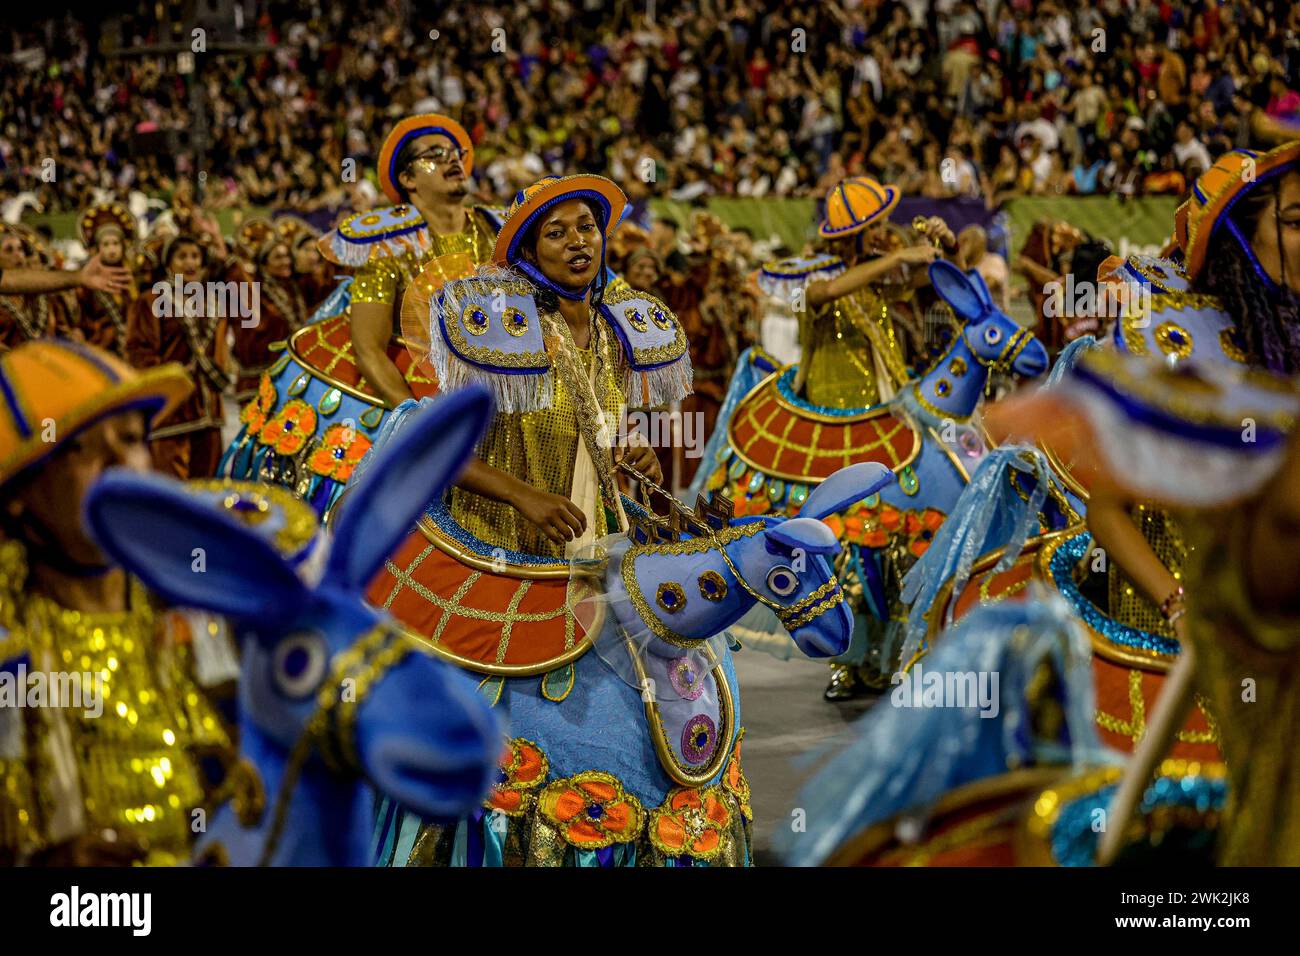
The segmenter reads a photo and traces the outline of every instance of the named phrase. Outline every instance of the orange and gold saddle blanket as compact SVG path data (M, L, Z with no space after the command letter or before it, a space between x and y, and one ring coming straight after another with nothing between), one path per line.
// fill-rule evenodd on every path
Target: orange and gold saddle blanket
M589 648L603 621L603 603L582 600L594 593L597 582L572 576L568 561L524 563L483 551L482 544L463 539L425 515L370 585L367 596L370 603L388 611L409 631L425 639L439 656L477 673L515 677L545 673L577 659Z

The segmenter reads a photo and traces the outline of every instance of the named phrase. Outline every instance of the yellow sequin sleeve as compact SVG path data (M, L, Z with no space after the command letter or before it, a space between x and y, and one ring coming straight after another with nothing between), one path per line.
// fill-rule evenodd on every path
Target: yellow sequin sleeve
M355 303L377 303L392 306L396 301L397 288L400 276L396 263L390 258L373 258L355 272L351 290L351 300Z

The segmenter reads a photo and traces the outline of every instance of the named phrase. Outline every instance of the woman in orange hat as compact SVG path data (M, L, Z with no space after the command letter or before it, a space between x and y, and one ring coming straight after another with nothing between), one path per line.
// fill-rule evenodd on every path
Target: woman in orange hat
M193 390L183 369L171 364L136 373L110 354L81 344L49 340L24 344L0 358L0 660L3 679L29 702L43 700L46 706L0 707L0 856L0 860L65 865L185 861L191 838L191 812L204 802L203 783L197 761L198 751L229 745L221 726L190 678L186 652L165 640L165 622L139 584L108 564L80 522L86 489L109 467L149 471L148 429ZM55 707L52 689L60 668L70 668L68 694ZM31 696L44 685L49 689L42 699Z
M1293 374L1300 372L1300 139L1263 153L1236 149L1219 158L1194 184L1190 198L1178 209L1175 234L1183 253L1185 270L1194 290L1215 296L1236 327L1249 362L1272 371Z
M443 391L477 380L492 389L500 409L479 450L449 498L451 514L468 530L491 545L558 558L624 525L611 447L624 408L661 407L690 391L691 371L686 338L680 324L657 298L622 285L616 290L607 289L606 237L617 225L628 202L615 183L595 175L546 178L518 193L496 241L490 266L477 276L448 282L426 312L428 360ZM656 481L663 480L658 460L649 446L626 449L627 462Z

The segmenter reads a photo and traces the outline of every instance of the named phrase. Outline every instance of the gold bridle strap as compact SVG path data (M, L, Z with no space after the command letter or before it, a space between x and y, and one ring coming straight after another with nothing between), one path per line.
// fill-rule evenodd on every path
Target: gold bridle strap
M741 588L757 601L773 611L787 629L792 630L809 622L843 600L843 595L834 576L797 603L789 606L783 605L757 592L735 566L716 532L704 521L698 521L709 541ZM627 463L620 461L617 466L644 486L648 486L668 498L672 506L693 515L694 511L661 486ZM804 611L828 594L832 594L805 614Z
M317 706L291 751L277 795L271 827L258 866L269 866L282 836L292 795L302 771L313 751L318 751L329 768L337 772L360 770L360 759L356 750L355 727L357 708L375 684L393 667L416 648L413 642L403 640L385 625L379 625L338 655L332 663L330 675L317 693ZM353 681L348 693L344 693L344 680Z

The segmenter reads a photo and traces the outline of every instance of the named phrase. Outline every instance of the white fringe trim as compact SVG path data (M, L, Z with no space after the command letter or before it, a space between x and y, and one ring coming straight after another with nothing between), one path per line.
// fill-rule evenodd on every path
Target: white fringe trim
M428 337L430 361L442 391L451 391L475 383L482 385L492 393L500 413L523 413L542 410L552 406L554 398L554 368L528 374L511 374L487 369L465 361L453 351L447 342L439 324L440 313L445 313L450 321L456 321L473 297L462 297L470 288L469 283L475 279L501 282L522 281L522 276L510 269L486 264L477 269L475 277L447 282L440 295L430 300Z
M693 368L688 355L684 355L669 365L654 370L642 371L629 367L625 377L625 397L629 408L652 408L666 405L681 399L692 392L693 382Z

